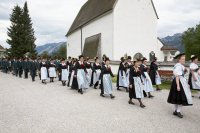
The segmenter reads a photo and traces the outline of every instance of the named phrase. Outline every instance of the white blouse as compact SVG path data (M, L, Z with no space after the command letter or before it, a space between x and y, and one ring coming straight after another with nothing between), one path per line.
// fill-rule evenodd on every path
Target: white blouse
M194 63L191 63L190 66L190 70L193 70L198 69L198 65Z
M185 68L182 64L178 63L174 66L173 73L175 76L180 76L184 75L184 72Z

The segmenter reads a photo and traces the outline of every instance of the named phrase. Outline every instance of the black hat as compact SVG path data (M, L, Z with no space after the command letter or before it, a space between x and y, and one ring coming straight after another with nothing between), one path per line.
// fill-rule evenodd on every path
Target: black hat
M198 58L196 55L191 55L191 58L190 58L192 61Z
M141 59L142 62L148 59L144 57L142 58Z
M121 57L121 62L124 62L125 61L124 57Z
M182 56L186 54L184 53L177 52L174 57L174 59L177 59Z
M98 57L94 57L95 62L97 59L100 59Z
M129 56L126 58L131 60L132 58L133 57Z
M105 59L105 63L107 61L111 61L110 60L107 56Z

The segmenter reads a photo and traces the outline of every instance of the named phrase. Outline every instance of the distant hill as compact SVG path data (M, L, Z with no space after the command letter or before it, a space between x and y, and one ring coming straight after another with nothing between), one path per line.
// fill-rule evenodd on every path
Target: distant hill
M162 42L167 45L173 46L177 48L178 48L179 51L184 52L184 50L185 52L184 47L182 43L182 35L184 34L180 33L176 33L178 34L174 34L173 36L169 36L162 38L161 39Z
M46 51L49 53L47 54L51 54L59 49L61 45L66 45L66 42L60 42L58 43L50 43L39 46L36 47L36 50L38 54L41 54Z

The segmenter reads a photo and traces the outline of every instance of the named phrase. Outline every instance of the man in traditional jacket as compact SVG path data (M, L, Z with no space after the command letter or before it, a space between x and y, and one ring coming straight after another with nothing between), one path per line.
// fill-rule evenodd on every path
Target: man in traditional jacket
M25 58L23 62L23 66L24 74L25 79L28 79L29 66L29 62L27 58Z
M37 69L38 67L37 62L34 57L30 62L30 71L33 83L35 80Z
M20 58L17 63L17 67L19 74L20 79L21 78L23 73L23 70L22 59Z

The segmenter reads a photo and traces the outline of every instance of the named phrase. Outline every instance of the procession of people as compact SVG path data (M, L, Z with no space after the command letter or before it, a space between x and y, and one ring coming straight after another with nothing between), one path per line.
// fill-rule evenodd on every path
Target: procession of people
M116 76L112 73L112 68L110 64L110 59L104 55L100 63L99 57L94 57L94 59L80 55L77 60L77 58L68 57L68 59L48 59L39 57L37 58L12 58L14 59L5 58L0 60L0 68L2 72L6 73L10 73L17 77L28 79L30 74L33 83L35 81L35 77L38 76L43 84L47 84L48 79L50 79L50 83L54 83L57 78L61 83L61 85L70 87L75 90L79 93L82 94L86 93L89 88L92 87L95 89L100 89L100 96L103 97L109 96L111 99L115 99L114 92L114 88L112 78ZM121 63L120 63L117 75L116 88L119 91L123 91L123 88L129 94L129 98L128 102L131 106L136 104L132 101L136 98L139 103L141 108L145 108L146 107L142 101L144 97L152 98L154 97L152 93L155 91L160 91L161 80L161 76L159 75L157 59L155 56L149 67L148 64L147 58L131 58L131 56L126 57L128 58L121 57ZM175 110L173 113L173 115L183 118L181 111L182 106L187 106L192 105L192 100L191 89L200 91L200 73L198 65L198 57L194 55L191 56L191 63L189 67L190 71L188 81L184 76L187 71L185 67L185 53L180 53L174 57L177 61L177 63L174 67L173 72L174 76L171 87L167 102L175 105ZM153 84L156 88L154 89ZM200 92L199 97L200 99Z

